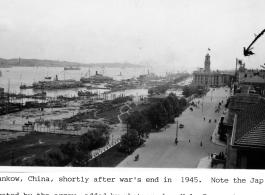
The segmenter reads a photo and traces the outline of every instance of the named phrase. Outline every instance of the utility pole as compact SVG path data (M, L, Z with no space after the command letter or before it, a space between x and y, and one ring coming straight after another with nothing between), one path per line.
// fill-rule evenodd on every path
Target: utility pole
M178 126L178 121L177 121L176 134L176 140L178 137L178 128L179 124Z

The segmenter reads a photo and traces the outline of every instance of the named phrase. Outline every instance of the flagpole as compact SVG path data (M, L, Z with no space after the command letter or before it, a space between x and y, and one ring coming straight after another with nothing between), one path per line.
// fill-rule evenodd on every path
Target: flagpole
M235 78L235 82L237 82L237 69L238 59L236 57L236 65Z

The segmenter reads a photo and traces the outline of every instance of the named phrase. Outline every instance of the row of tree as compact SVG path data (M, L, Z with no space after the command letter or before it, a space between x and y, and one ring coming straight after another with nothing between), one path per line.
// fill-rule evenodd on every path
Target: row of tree
M126 97L120 97L114 99L114 101L113 99L111 103L113 104L117 104L122 103L129 101L132 101L132 98L128 96L124 96Z
M207 91L206 87L202 85L196 84L192 84L188 85L185 85L182 90L183 90L182 94L186 97L188 97L194 94L202 95L206 93Z
M165 126L166 124L174 122L175 117L178 117L182 112L185 106L187 106L187 102L185 98L178 99L176 95L170 92L169 96L162 101L152 105L147 109L142 110L133 112L128 118L127 121L130 131L122 136L122 141L125 145L132 146L139 142L140 139L144 139L148 138L150 133L151 129L159 129Z
M152 95L155 94L164 94L170 87L171 86L167 83L165 84L159 85L155 87L153 87L148 90L148 94Z
M189 76L190 78L190 73L189 75L188 73L184 75L174 79L174 82L177 83L178 83L188 78Z
M65 121L61 120L48 120L40 119L36 119L35 121L35 125L36 124L39 126L45 125L48 129L50 129L52 125L55 129L56 126L61 129L66 130L68 125L67 124Z

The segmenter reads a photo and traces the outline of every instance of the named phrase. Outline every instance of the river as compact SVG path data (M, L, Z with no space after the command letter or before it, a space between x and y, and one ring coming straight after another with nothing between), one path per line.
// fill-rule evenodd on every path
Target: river
M18 87L22 84L31 85L33 84L31 83L45 80L44 77L49 76L53 79L57 74L59 80L68 79L73 79L80 80L81 77L89 74L88 69L89 68L81 67L81 70L70 70L64 71L64 67L14 67L10 68L0 68L0 70L2 73L2 77L0 77L0 87L1 87L8 91L8 87L11 93L22 93L27 95L31 95L42 92L42 90L30 89L21 89ZM90 74L91 76L95 75L96 71L105 75L113 78L116 80L127 79L135 77L135 78L148 73L148 69L146 68L99 68L90 68ZM62 95L70 97L73 96L77 96L78 90L86 90L86 88L78 88L74 89L66 89L46 90L47 96L51 97L55 97L59 95ZM116 97L122 94L128 96L126 95L143 96L147 96L149 90L145 89L133 89L129 90L114 92L108 95L108 99L113 97L112 94L116 94ZM150 70L149 71L159 76L164 76L168 72L177 72L175 68L169 67L166 68L162 67L157 67ZM108 90L100 89L95 89L91 91L94 93L102 93ZM98 86L102 87L103 85Z

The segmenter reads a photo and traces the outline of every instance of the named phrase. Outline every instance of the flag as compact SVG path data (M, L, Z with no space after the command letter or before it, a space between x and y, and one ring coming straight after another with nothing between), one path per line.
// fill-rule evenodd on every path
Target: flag
M243 62L242 58L241 60L236 58L236 64L238 65L242 65L242 60Z
M210 51L211 51L209 47L208 49Z

